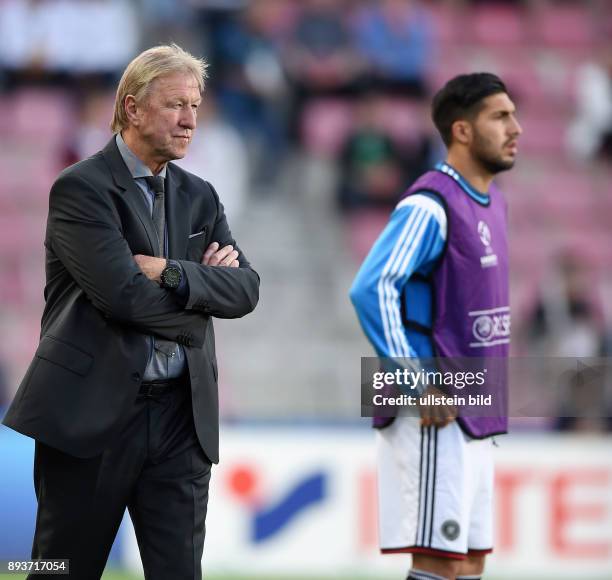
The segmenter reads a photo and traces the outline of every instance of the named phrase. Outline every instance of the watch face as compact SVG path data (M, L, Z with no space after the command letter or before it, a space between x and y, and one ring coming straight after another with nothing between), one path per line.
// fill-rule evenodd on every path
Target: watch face
M162 273L162 281L164 285L169 288L175 289L179 286L181 279L181 274L180 270L174 267L167 267Z

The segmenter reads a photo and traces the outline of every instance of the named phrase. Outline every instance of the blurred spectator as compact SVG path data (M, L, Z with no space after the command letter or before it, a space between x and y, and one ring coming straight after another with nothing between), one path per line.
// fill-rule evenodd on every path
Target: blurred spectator
M593 290L597 287L593 279L595 274L587 256L579 252L569 250L561 254L557 261L556 271L552 273L552 279L547 280L535 305L530 324L530 336L539 346L535 352L548 356L573 357L592 357L600 355L603 343L603 331L599 304Z
M7 76L6 82L8 86L36 80L57 82L68 81L79 84L85 82L110 82L132 56L138 45L139 35L131 4L126 0L8 0L0 5L0 62Z
M600 155L612 161L612 47L606 39L599 61L588 62L582 65L578 72L576 85L577 89L577 114L567 133L567 144L571 154L585 160L592 159Z
M354 126L346 140L340 157L341 183L339 194L339 204L342 209L354 209L358 207L378 207L388 209L392 208L403 191L420 175L426 172L438 159L437 137L433 135L431 122L424 122L424 102L390 98L384 93L372 90L364 94L357 105Z
M192 7L190 0L148 0L144 2L139 2L139 15L142 19L143 30L148 46L175 43L196 53L201 53L202 46L196 30L192 24L198 15Z
M253 177L260 182L267 183L274 179L281 160L286 150L286 114L285 107L287 86L279 56L277 31L274 24L282 17L284 3L277 0L267 0L263 2L253 2L236 18L226 20L217 32L218 67L216 84L221 107L225 116L247 137L255 153L254 166L259 170Z
M299 88L310 95L343 93L352 89L361 70L361 63L354 51L345 11L347 3L343 0L304 0L286 55L290 77Z
M236 219L242 212L248 193L248 189L251 182L249 168L248 151L240 133L220 116L213 93L207 92L204 96L199 112L198 123L188 156L175 162L185 169L212 183L218 192L226 213L230 219Z
M392 208L407 183L400 150L389 135L384 125L384 116L385 99L379 94L372 93L367 95L357 104L355 123L352 133L348 136L341 154L340 165L342 175L338 197L339 207L344 210L350 210L362 208Z
M610 372L609 365L599 364L585 365L568 375L564 384L559 385L564 391L564 395L556 421L556 428L562 431L585 432L589 433L598 432L612 431L612 407L606 392L610 379Z
M94 90L87 92L83 92L77 102L78 110L78 120L63 156L63 167L68 166L92 155L104 147L111 137L111 132L109 126L109 120L112 116L114 101L114 93L107 91Z
M430 21L420 2L413 0L382 0L368 2L357 16L355 29L356 45L369 67L368 79L379 87L383 87L390 91L413 95L422 96L426 94L426 76L431 64L431 47L432 43Z
M194 11L201 48L200 51L205 57L210 66L212 73L209 82L209 86L216 88L216 77L222 58L221 52L222 39L226 25L230 24L245 7L249 4L249 0L182 0ZM167 2L171 5L175 0L155 0Z
M566 250L558 259L556 278L547 281L535 306L530 324L530 356L541 356L544 367L548 357L574 358L584 358L587 365L584 371L578 371L559 386L562 390L557 422L557 428L564 430L603 430L610 426L603 410L607 407L606 396L606 377L600 373L589 372L589 359L604 356L605 328L600 316L600 306L592 290L597 287L594 281L595 274L586 255Z
M362 62L354 48L346 10L349 5L348 0L304 0L294 28L283 52L285 66L293 88L293 110L291 114L292 128L297 135L304 106L308 100L322 96L343 96L354 95L359 85L363 68Z

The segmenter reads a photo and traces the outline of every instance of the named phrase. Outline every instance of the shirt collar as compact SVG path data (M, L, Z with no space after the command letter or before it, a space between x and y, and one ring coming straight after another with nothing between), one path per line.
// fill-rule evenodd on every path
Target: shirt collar
M445 162L441 162L436 165L435 169L449 176L455 180L467 194L478 202L484 205L488 205L490 201L490 197L488 192L483 193L477 190L455 169L449 164Z
M132 152L123 139L120 133L117 133L116 138L116 143L120 153L131 174L134 179L154 176L149 167L148 167ZM157 175L165 179L167 169L167 165L166 163Z

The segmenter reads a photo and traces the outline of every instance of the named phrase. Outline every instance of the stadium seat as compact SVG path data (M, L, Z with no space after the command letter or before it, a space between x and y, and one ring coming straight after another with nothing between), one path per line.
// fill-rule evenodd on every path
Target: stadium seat
M42 255L43 245L45 233L45 221L43 217L24 215L20 212L16 214L4 214L0 216L0 255L5 257L18 255L23 256L31 256L35 251L38 255Z
M534 51L529 51L513 50L511 55L499 59L499 72L516 102L518 108L521 109L524 103L528 103L532 108L545 100L545 93L537 64L534 60ZM546 100L546 105L550 102Z
M12 121L12 129L14 133L22 138L27 137L35 138L39 143L45 143L52 146L63 142L67 133L72 127L72 123L76 121L69 98L63 91L59 91L36 89L23 89L13 96L11 109Z
M307 150L312 154L326 158L333 158L338 155L351 127L352 115L352 107L347 101L339 99L320 99L308 103L304 109L302 116L302 141Z
M466 51L458 49L455 45L453 51L442 55L444 57L438 59L428 73L428 83L435 92L439 89L450 79L458 74L462 74L471 69L469 65L469 57Z
M578 2L573 5L558 5L544 6L537 11L536 24L533 28L535 37L531 40L537 43L547 46L559 48L583 48L591 46L595 37L594 28L589 11L585 9L584 2Z
M523 35L524 25L521 10L515 7L491 4L479 6L474 9L472 13L472 34L477 43L483 48L490 46L494 46L515 47L520 46L523 41Z
M545 259L547 254L546 237L541 228L531 230L522 229L512 230L509 235L509 248L511 264L515 267L523 271L527 270L531 271L541 266Z
M389 99L385 106L383 122L386 130L393 139L399 143L411 143L419 140L422 136L427 118L427 107L422 103L418 101L406 99Z
M347 224L348 246L356 264L361 263L367 254L380 233L381 233L389 219L389 211L385 210L363 210L349 215L347 219Z
M47 208L48 194L51 186L58 173L58 168L53 158L31 155L24 152L17 151L10 155L0 156L0 174L2 178L0 185L0 197L4 201L10 201L14 205L22 210L32 210L36 211Z
M564 142L566 131L566 121L557 117L552 115L548 116L526 112L522 112L520 118L520 122L523 129L523 133L520 138L520 144L519 146L521 155L545 155L556 156L560 159L563 159L565 152Z
M439 47L454 46L458 39L457 31L460 28L458 20L458 11L453 11L449 9L448 5L444 5L435 3L427 6L433 23L433 28L436 42Z
M539 182L534 184L532 191L533 195L541 201L542 220L548 224L551 229L564 231L572 231L577 228L590 228L595 220L596 212L592 184L589 176L577 171L564 170L560 168L542 177Z

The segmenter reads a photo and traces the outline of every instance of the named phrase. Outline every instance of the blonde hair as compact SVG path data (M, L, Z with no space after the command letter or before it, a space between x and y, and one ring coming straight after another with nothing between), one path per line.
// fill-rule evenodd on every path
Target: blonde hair
M201 93L203 92L206 78L208 65L204 59L195 57L174 43L170 45L163 45L151 48L141 53L131 61L125 70L119 83L116 94L113 117L110 126L113 133L117 133L130 126L125 108L125 100L128 95L134 96L136 102L140 103L147 98L152 82L157 78L171 73L180 72L192 73L198 84Z

